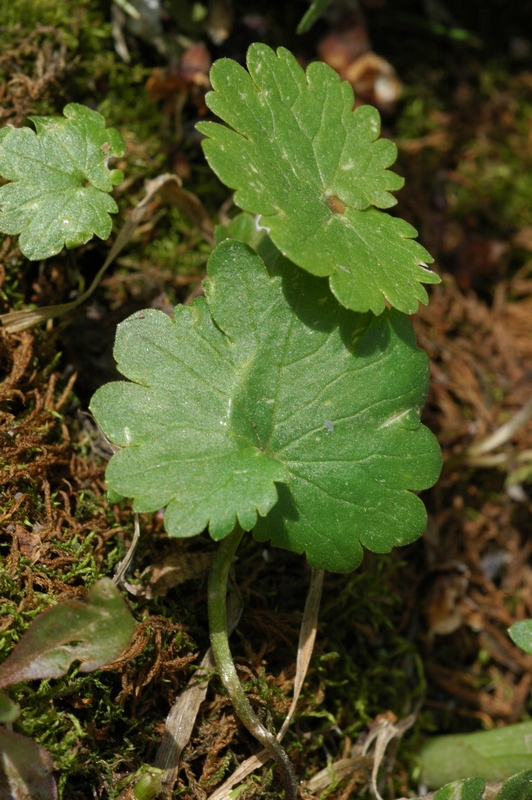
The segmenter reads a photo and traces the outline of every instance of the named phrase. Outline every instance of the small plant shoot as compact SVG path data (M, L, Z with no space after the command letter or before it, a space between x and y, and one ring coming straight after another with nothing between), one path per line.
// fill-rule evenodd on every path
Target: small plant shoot
M334 70L321 62L311 64L305 72L290 52L280 47L277 53L262 43L250 46L247 59L248 72L231 59L219 59L210 71L213 90L206 96L208 107L230 127L213 122L200 123L197 128L207 136L203 146L209 164L224 183L236 190L234 200L241 209L259 215L278 249L300 267L317 276L328 276L332 291L342 305L355 311L381 313L388 304L407 314L415 313L419 302L428 302L423 283L439 283L439 277L426 266L433 259L413 237L418 234L411 225L382 211L397 203L391 192L400 189L404 180L388 169L396 159L395 144L379 137L380 122L377 110L367 105L353 110L354 99L351 85L341 81Z
M105 240L110 236L112 224L109 214L118 212L117 204L108 194L124 177L120 170L110 170L107 165L110 158L123 155L125 147L121 135L113 128L106 129L103 116L81 105L72 103L64 108L64 118L52 117L29 117L35 126L35 132L29 127L15 129L8 126L0 129L0 175L10 182L0 188L0 231L9 234L20 234L19 245L23 254L30 260L44 259L59 253L64 246L71 248L84 244L95 234Z

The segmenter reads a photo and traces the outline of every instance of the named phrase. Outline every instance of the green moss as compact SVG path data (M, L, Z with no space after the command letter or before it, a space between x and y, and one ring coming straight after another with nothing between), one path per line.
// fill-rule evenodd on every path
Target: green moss
M116 695L119 687L116 676L111 673L97 672L90 675L81 675L74 669L65 677L56 681L44 681L13 687L9 694L22 706L21 716L15 727L18 732L29 737L48 750L58 770L60 796L72 800L84 800L92 790L91 786L113 785L115 770L132 758L138 746L133 740L135 735L150 736L154 724L144 720L131 721L124 707L116 703Z
M69 31L69 23L74 35L81 22L82 12L91 5L87 0L74 4L69 0L18 0L16 4L7 0L0 0L0 24L14 29L23 25L25 30L32 31L38 25L59 27Z

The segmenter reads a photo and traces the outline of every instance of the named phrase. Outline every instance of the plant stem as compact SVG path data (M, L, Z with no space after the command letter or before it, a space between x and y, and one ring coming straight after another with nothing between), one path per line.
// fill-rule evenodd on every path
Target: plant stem
M286 752L274 735L266 729L252 709L237 675L228 642L226 600L229 572L233 558L244 533L238 523L234 530L220 543L210 572L208 591L208 606L210 637L211 645L218 671L238 717L252 735L265 747L276 762L285 791L285 800L297 800L298 796L297 784L293 768Z

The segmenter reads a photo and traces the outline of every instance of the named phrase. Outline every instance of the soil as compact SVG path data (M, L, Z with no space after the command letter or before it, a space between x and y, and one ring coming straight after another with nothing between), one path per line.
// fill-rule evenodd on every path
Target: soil
M221 55L243 61L248 44L258 40L290 47L304 63L319 56L355 81L356 98L380 106L384 133L398 143L397 171L406 178L395 211L415 226L442 279L412 322L431 363L431 387L423 419L441 441L445 465L438 486L422 495L429 512L428 530L417 543L384 556L367 555L360 569L349 575L326 575L316 645L294 721L284 741L300 781L310 781L329 763L354 758L345 775L313 792L308 782L303 796L347 800L369 787L368 764L355 759L378 720L398 721L414 713L411 729L391 746L380 770L380 791L385 798L417 795L418 748L430 734L492 729L531 718L532 659L513 644L506 630L516 620L532 617L532 413L491 448L479 446L530 406L532 381L532 21L530 4L427 2L375 0L335 2L310 32L298 38L294 31L307 3L211 3L207 24L192 19L191 4L163 2L162 33L130 31L116 8L112 19L107 3L43 0L14 15L10 2L0 3L0 23L6 43L0 58L1 123L19 125L35 114L59 114L66 102L82 102L100 111L123 134L128 148L119 166L127 177L114 193L120 206L114 236L143 195L143 182L169 170L201 201L213 225L231 211L230 197L205 166L194 124L208 115L204 101L210 62ZM209 237L184 209L155 198L132 239L86 304L63 318L14 334L0 328L0 461L1 651L5 657L35 615L53 601L83 595L98 577L112 574L133 539L134 519L128 503L112 504L106 499L105 468L109 453L86 408L94 389L117 376L111 352L117 323L137 309L187 302L198 293L210 247ZM89 676L73 668L65 678L22 685L9 693L24 709L16 728L51 752L61 796L67 799L128 797L127 780L143 766L154 763L169 709L195 672L207 648L206 577L214 547L206 534L191 541L170 541L158 514L141 518L141 534L125 592L138 625L130 647L117 662ZM240 550L235 572L244 610L231 646L249 697L267 723L278 729L291 702L299 628L310 573L302 558L258 546L250 538ZM213 677L184 751L173 795L203 800L258 746L235 717L221 684ZM97 240L41 263L27 262L20 254L15 236L0 240L1 313L68 301L89 285L110 246ZM239 797L280 797L274 772L266 764Z

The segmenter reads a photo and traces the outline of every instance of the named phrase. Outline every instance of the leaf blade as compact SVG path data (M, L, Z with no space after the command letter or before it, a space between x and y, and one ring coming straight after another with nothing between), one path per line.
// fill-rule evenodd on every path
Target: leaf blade
M8 729L0 728L0 786L1 796L13 800L57 800L58 795L57 786L52 774L54 767L51 757L47 751L27 737L23 736Z
M532 620L527 619L518 621L508 628L508 632L513 642L525 652L532 655Z
M94 234L105 240L110 236L112 223L109 215L118 211L117 205L108 193L124 177L119 170L109 170L107 163L109 158L122 155L125 148L120 134L114 129L106 129L103 116L85 107L74 103L65 106L64 117L31 117L36 130L4 128L0 132L0 174L11 182L0 188L0 231L10 234L20 234L20 246L24 255L31 260L40 260L56 254L65 246L70 248L86 243Z
M110 438L121 446L132 445L117 453L110 462L107 474L109 485L122 495L135 498L134 509L144 513L167 505L167 527L174 536L194 536L210 524L212 538L221 539L232 530L237 518L245 529L253 528L258 513L266 513L277 499L274 482L285 478L285 467L263 453L248 440L229 429L233 387L245 368L241 354L234 364L230 344L214 324L203 298L186 307L178 307L173 324L162 312L142 312L119 326L115 351L119 368L128 378L144 382L144 386L115 383L102 388L91 401L91 409ZM175 367L179 367L179 390L173 392L166 387L175 387ZM129 425L124 425L123 408L130 409ZM156 395L156 402L150 406L151 395Z
M35 618L12 652L0 665L0 687L32 679L62 677L75 660L81 660L80 671L90 672L114 660L129 644L135 625L134 621L122 597L110 579L103 578L93 585L87 596L87 602L76 599L64 601L43 612Z
M121 372L138 383L116 382L97 391L90 408L107 436L123 449L113 456L106 471L110 489L132 499L136 511L153 511L166 505L165 525L169 535L190 536L208 526L216 540L229 533L237 519L260 540L303 553L315 567L346 571L360 563L363 545L380 552L413 540L424 528L427 512L412 491L429 487L438 477L442 459L434 436L418 422L428 383L428 357L416 347L411 325L404 316L392 310L378 316L348 312L333 299L324 280L306 275L285 259L278 259L271 277L259 257L239 241L224 240L209 259L205 298L177 311L173 324L162 312L145 311L120 326L115 352ZM146 338L139 329L151 319L154 331ZM179 359L164 363L163 352L178 354Z
M315 275L330 276L332 290L343 305L351 310L381 314L387 303L404 312L413 314L419 302L428 302L422 283L439 283L439 277L426 267L433 259L414 238L416 231L407 224L380 211L397 203L392 193L401 187L404 180L388 169L397 157L394 143L379 138L380 122L377 110L366 105L353 110L352 88L324 63L312 63L305 73L290 52L280 47L276 53L264 44L254 44L248 49L247 70L227 58L215 62L211 71L212 92L207 95L207 104L229 127L209 121L196 126L206 137L202 144L208 162L224 183L235 190L235 202L245 211L260 215L275 245L296 264Z

